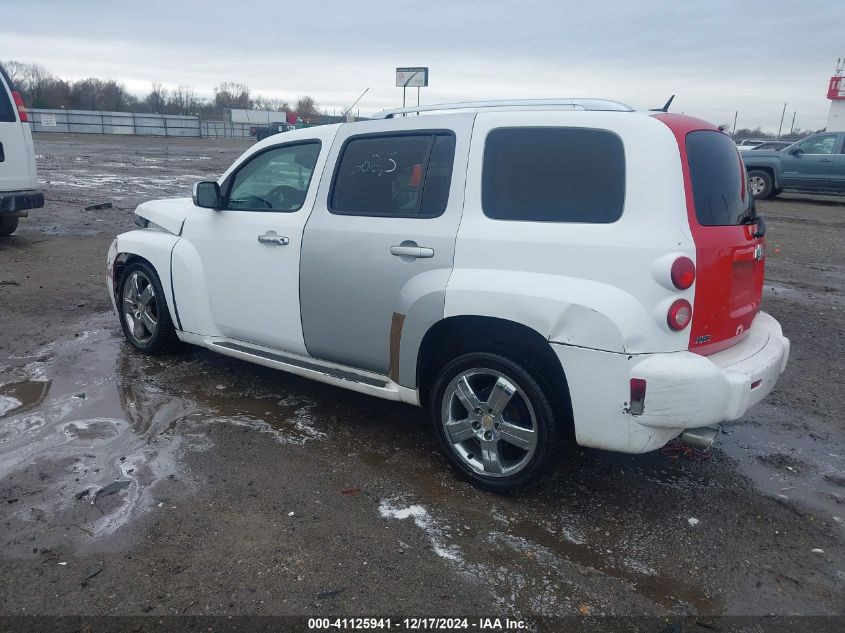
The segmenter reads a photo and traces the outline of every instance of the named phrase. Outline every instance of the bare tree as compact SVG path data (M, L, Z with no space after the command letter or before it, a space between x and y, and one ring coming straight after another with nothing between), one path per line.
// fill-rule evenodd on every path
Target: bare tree
M179 84L173 92L172 96L169 102L170 108L168 108L178 114L190 114L194 111L196 103L196 96L193 88L185 84Z
M320 115L318 107L314 99L309 96L304 96L298 99L295 110L299 118L306 122L316 122Z
M160 82L155 81L151 83L151 90L145 98L144 101L150 112L157 113L161 113L165 111L168 97L167 91Z
M30 65L14 60L10 60L0 63L6 71L13 84L19 89L23 87L17 85L23 83L25 75L27 74L27 67Z
M214 104L219 113L226 109L249 109L252 105L249 88L245 85L234 82L223 82L214 89Z

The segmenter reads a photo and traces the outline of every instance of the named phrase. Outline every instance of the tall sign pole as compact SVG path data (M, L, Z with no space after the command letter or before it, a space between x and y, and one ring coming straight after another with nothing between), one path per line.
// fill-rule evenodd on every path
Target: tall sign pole
M408 87L417 87L417 104L419 107L420 99L420 88L428 86L429 67L400 67L396 69L396 87L403 87L403 108L406 108L406 92Z

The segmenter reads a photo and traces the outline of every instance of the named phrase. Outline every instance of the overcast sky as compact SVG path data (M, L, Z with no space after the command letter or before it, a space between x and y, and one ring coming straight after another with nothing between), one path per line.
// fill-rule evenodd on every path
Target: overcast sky
M464 0L414 2L241 0L234 2L177 0L124 3L111 0L0 0L0 58L39 63L62 78L75 79L91 76L120 80L136 95L148 93L151 80L167 85L190 84L200 96L209 96L219 81L247 83L253 93L292 101L308 93L329 113L352 103L367 86L371 89L360 105L361 115L401 105L402 89L394 87L396 66L430 66L430 87L422 89L422 103L478 99L572 96L614 98L639 108L658 107L673 93L678 94L671 110L703 117L717 124L733 122L734 112L739 110L739 125L777 131L783 105L787 101L786 130L797 110L796 127L816 129L825 126L829 105L825 92L838 57L845 56L845 0L689 0L669 2L603 0L599 2Z

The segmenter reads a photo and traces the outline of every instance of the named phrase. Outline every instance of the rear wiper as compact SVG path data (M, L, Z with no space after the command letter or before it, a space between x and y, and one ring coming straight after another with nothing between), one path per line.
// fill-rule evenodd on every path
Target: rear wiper
M749 213L744 216L740 221L740 225L756 225L756 229L752 233L752 237L757 238L763 237L765 235L767 226L766 221L764 216L758 215L753 208Z

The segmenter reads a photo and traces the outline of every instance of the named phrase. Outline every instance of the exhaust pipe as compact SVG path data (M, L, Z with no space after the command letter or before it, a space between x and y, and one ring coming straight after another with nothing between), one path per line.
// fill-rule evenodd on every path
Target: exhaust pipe
M687 429L678 436L679 441L689 446L699 450L708 450L721 430L719 428L709 427L701 428Z

